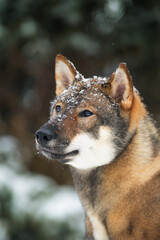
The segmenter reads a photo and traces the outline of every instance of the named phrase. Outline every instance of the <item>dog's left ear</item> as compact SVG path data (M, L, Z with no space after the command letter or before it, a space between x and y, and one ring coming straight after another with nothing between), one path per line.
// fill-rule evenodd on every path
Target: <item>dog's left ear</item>
M127 67L125 63L120 63L118 68L111 76L109 80L110 88L110 94L109 92L110 97L120 104L120 105L123 109L128 110L132 107L133 99L133 86L132 79L130 75Z
M68 88L68 86L72 84L77 73L76 69L72 63L66 58L63 55L59 54L56 57L55 67L55 71L56 87L56 95L58 95L66 89Z

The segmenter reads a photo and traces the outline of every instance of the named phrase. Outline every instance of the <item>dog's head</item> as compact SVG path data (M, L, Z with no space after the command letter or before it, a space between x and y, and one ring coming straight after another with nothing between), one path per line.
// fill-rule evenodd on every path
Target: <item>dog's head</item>
M132 81L125 63L121 63L116 71L111 76L109 79L100 77L84 78L75 68L71 62L61 55L56 56L55 72L56 84L56 98L51 104L50 120L41 127L36 133L36 142L37 150L48 158L52 159L56 159L64 163L72 165L74 167L81 169L88 169L108 164L114 160L123 150L126 146L134 132L132 128L129 132L130 120L130 115L134 98Z

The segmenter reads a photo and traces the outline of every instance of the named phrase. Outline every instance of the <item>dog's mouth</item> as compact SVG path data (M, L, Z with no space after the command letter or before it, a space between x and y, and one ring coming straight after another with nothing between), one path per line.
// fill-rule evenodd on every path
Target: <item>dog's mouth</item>
M70 158L78 154L80 152L77 150L75 150L68 153L63 154L55 153L52 152L48 150L41 148L43 149L39 149L38 151L39 153L44 155L46 157L53 160L58 160L63 163L66 163L70 161L72 159Z

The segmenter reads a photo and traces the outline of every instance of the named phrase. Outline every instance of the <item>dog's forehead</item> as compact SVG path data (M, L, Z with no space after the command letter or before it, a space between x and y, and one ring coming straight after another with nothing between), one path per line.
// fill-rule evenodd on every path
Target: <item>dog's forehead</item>
M70 85L68 89L65 90L58 96L57 101L59 101L68 105L74 105L74 106L80 103L80 102L85 103L85 101L89 102L94 100L101 99L106 97L105 95L101 90L100 86L105 83L107 83L108 79L94 76L93 78L84 78L79 81L77 81L72 85Z

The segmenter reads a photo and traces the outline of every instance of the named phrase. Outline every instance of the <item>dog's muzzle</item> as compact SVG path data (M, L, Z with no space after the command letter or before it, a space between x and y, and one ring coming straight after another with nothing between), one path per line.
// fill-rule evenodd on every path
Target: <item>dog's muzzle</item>
M69 145L69 139L58 141L58 135L56 132L57 128L47 123L46 123L36 132L35 137L37 144L37 150L48 158L51 159L56 159L63 163L67 163L70 161L71 157L73 157L79 153L79 151L78 150L74 150L69 152L65 152L66 147ZM53 141L55 143L53 147L50 147L50 142ZM55 140L57 141L54 141Z

